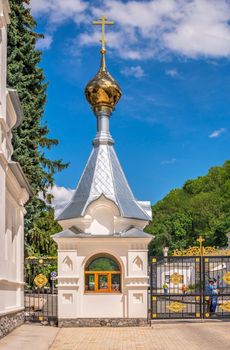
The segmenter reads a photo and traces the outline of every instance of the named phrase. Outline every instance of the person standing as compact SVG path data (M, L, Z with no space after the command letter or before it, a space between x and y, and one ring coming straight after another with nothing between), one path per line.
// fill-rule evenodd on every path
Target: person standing
M187 286L184 284L183 284L181 289L183 294L185 295L187 292Z
M213 282L212 295L213 293L212 300L212 310L209 310L214 313L216 312L216 310L218 302L219 286L219 277L218 275L217 280L214 278L213 277Z
M166 282L167 281L165 281L162 287L163 287L164 293L164 294L168 294L168 286Z
M209 280L209 286L208 291L210 296L210 300L209 309L210 313L215 313L216 311L218 301L219 287L216 279L214 278Z

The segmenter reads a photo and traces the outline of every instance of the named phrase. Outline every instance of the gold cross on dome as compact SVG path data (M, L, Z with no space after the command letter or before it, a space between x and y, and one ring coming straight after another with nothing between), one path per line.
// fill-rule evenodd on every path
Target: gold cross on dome
M107 17L103 16L97 21L93 21L92 24L97 25L101 25L102 31L102 39L100 41L102 44L102 50L101 48L102 53L105 53L106 52L105 45L106 41L105 36L105 26L108 25L113 25L114 23L113 21L109 21L108 22Z

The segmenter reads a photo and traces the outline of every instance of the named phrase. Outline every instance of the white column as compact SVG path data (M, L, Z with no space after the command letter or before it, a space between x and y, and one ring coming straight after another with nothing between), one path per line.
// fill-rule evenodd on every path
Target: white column
M147 313L148 305L147 301L148 293L147 295L149 281L148 280L147 265L148 267L148 250L142 248L136 249L130 249L128 252L128 273L126 279L126 287L128 291L128 318L147 318Z
M60 248L60 244L58 251L58 314L59 319L72 318L76 318L79 312L79 306L77 302L77 297L79 285L78 286L79 276L79 269L77 264L77 260L78 254L77 250L74 250L74 242L72 248L65 250Z
M9 15L10 8L9 10L9 4L7 0L0 0L0 118L2 118L6 120L6 82L7 60L7 26L10 22Z
M23 207L21 206L18 210L18 223L17 221L18 226L17 237L16 241L17 245L16 250L16 259L17 273L16 280L20 282L24 282L24 211L25 211ZM22 307L24 306L24 287L25 286L21 285L18 289L17 296L17 306Z
M6 221L6 217L5 219L6 213L6 180L5 167L1 162L1 158L0 161L0 248L1 246L0 253L0 278L5 278L6 263L5 262L5 239ZM3 282L0 282L0 312L3 312L5 309L6 298L7 296L5 290L5 286Z
M5 241L5 234L6 226L5 222L6 216L6 180L5 167L0 161L0 247L2 247L2 249L0 249L0 276L2 276L2 273L4 269L4 265L1 261L4 260L5 251L4 253Z
M5 121L6 119L6 75L7 49L7 31L5 26L0 29L0 117L2 117Z

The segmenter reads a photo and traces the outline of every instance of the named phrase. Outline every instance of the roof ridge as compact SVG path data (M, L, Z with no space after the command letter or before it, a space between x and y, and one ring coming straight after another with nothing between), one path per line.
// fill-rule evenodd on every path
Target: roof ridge
M92 158L94 154L96 147L93 147L93 148L88 159L83 171L78 182L75 190L73 194L73 195L70 200L64 207L60 213L57 217L56 219L58 220L62 220L62 216L67 208L71 205L74 201L75 196L79 190L80 187L82 183L82 181L89 165L92 160Z
M95 177L97 166L98 168L98 163L100 147L100 143L99 145L93 145L92 155L96 150L97 148L97 152L95 164L92 176L92 181L90 185L90 189L89 193L88 198L86 201L85 205L82 211L82 213L86 213L85 212L88 206L91 202L89 202L89 198L90 198L92 193L92 189ZM86 164L85 171L87 166Z
M112 150L113 154L114 152L114 157L116 161L119 166L119 168L121 172L123 179L124 180L127 187L131 196L133 201L135 204L141 211L144 215L144 216L148 216L147 214L139 204L135 197L131 188L129 184L125 174L118 158L114 148L113 146L114 145L110 146Z
M100 144L94 146L83 172L76 189L71 200L58 216L57 220L63 220L80 217L84 216L88 206L102 195L109 200L115 203L119 210L122 217L130 218L140 220L149 221L149 217L142 207L138 203L130 187L113 145L105 144Z
M114 192L116 201L116 203L118 206L119 210L122 216L123 212L122 208L117 194L116 187L114 184L115 183L114 178L114 174L113 170L111 157L110 152L109 146L110 148L111 146L114 151L114 146L112 145L107 145L108 149L109 160L110 160L109 164L112 176L113 182Z

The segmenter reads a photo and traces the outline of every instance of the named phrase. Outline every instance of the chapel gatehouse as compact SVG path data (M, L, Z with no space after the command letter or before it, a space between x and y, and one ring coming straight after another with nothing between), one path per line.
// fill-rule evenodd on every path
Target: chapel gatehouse
M104 17L93 23L102 25L102 33L101 64L98 73L87 85L85 89L85 95L97 119L97 132L93 144L93 149L76 189L71 200L57 218L64 230L53 236L58 246L58 309L59 325L74 325L78 326L91 325L133 325L146 323L147 318L147 293L149 285L148 270L148 245L153 237L143 231L151 218L151 209L150 202L137 201L132 193L118 159L114 147L114 141L110 133L109 122L113 111L121 96L121 89L116 81L107 70L105 57L106 53L104 31L105 25L114 23Z

